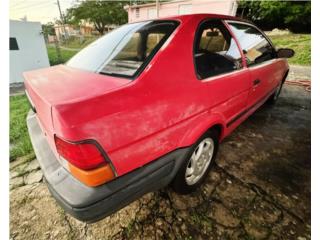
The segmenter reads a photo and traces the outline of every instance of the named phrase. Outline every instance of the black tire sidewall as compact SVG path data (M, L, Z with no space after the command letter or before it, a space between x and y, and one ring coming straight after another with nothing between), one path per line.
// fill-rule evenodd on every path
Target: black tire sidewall
M215 162L216 155L218 151L219 143L217 131L211 130L205 133L193 144L189 150L183 163L177 173L171 185L174 191L181 194L187 194L192 192L196 190L203 182L211 169ZM214 143L214 151L209 166L206 171L196 184L192 185L188 185L186 182L185 175L186 169L189 163L189 159L190 159L194 151L198 145L203 139L208 138L208 137L212 139Z
M279 98L279 96L281 93L283 85L282 81L277 87L275 91L269 98L267 102L270 104L275 104ZM277 90L280 85L280 88L278 92L277 91Z
M284 83L280 83L280 84L281 85L277 87L274 97L274 101L277 101L282 90L283 84ZM276 91L278 90L278 87L280 87L279 90L280 91Z

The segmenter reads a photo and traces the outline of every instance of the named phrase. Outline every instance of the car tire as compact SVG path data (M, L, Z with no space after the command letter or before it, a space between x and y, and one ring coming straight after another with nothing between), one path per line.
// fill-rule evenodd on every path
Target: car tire
M267 103L270 104L275 104L277 101L281 92L283 86L283 82L279 83L279 84L272 95L268 98Z
M215 161L216 155L218 151L219 142L218 138L218 134L215 130L210 130L201 136L191 147L184 162L178 171L171 185L174 191L180 194L188 194L196 190L201 184L207 176Z

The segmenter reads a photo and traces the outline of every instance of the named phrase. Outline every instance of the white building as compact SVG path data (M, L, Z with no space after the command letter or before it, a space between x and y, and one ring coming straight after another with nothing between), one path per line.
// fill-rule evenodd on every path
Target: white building
M10 83L16 83L23 82L23 78L22 73L26 71L50 66L47 51L43 34L40 22L32 22L22 21L10 20L10 74Z

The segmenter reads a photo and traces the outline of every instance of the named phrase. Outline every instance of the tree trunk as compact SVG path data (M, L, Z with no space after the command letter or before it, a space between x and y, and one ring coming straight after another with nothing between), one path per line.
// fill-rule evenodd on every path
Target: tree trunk
M104 28L100 29L97 29L101 36L104 35Z
M104 25L100 23L94 22L94 25L96 29L99 33L101 35L105 34L104 33Z

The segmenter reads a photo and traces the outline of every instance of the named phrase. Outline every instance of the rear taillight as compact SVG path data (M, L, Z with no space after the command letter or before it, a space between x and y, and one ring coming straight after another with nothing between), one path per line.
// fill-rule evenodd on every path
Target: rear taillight
M56 148L58 153L62 158L68 162L68 167L73 176L82 182L89 186L97 186L102 184L113 179L115 175L112 168L110 163L106 161L105 157L103 155L95 144L90 142L77 142L77 143L66 141L56 136L55 135L55 140Z
M86 170L94 169L107 163L103 156L99 150L94 144L90 143L73 143L66 141L63 140L57 137L55 137L55 142L58 153L66 160L75 166L81 169Z

